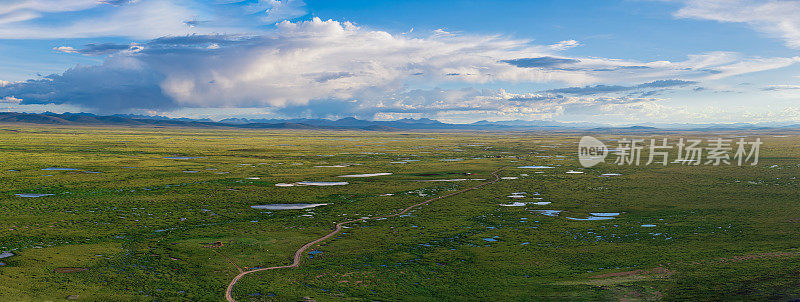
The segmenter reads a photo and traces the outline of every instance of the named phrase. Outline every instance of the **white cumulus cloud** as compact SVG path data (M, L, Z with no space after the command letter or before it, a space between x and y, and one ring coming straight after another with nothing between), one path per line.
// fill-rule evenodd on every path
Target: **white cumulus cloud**
M579 42L575 40L565 40L548 46L549 48L553 50L560 51L580 46Z
M681 61L652 61L648 62L592 57L569 57L557 55L551 45L537 45L528 40L489 35L444 34L440 31L420 35L396 34L360 27L352 23L314 18L303 22L280 22L273 30L251 35L169 35L138 44L90 44L81 49L63 45L55 50L92 55L109 55L101 65L76 67L41 79L9 84L0 88L0 97L11 96L22 99L22 104L68 104L103 112L116 112L130 110L167 110L181 108L272 108L287 115L310 114L314 115L355 113L366 115L459 112L495 112L501 114L556 114L586 107L591 103L604 106L595 109L631 106L631 101L641 99L624 94L650 89L691 89L690 85L746 73L784 67L799 62L800 58L756 58L728 52L715 52L692 55ZM426 90L419 87L510 83L556 83L579 87L523 97L502 92L471 89ZM557 95L588 90L596 91L585 97ZM617 92L614 96L602 96L608 92Z

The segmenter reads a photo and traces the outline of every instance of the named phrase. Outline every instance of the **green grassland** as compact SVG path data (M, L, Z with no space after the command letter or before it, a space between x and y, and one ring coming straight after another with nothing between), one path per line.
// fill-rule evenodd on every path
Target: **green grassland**
M494 179L489 173L503 167L500 177L516 177L433 202L399 217L355 223L303 256L300 268L256 272L242 278L232 292L237 301L354 301L707 300L800 300L800 135L794 133L752 132L749 137L764 140L758 166L686 166L681 164L638 166L604 164L582 169L575 158L581 133L428 133L150 128L56 127L0 125L0 250L16 254L0 261L0 301L57 301L69 298L84 301L224 301L224 289L239 270L290 264L293 253L302 245L330 232L337 221L392 214L409 205L475 185L482 181L419 181L451 179ZM743 133L685 133L655 134L598 134L597 138L730 137ZM329 205L303 210L258 210L249 206L274 203L325 203ZM303 181L348 181L349 185L278 187L274 184ZM619 212L615 220L575 221L565 217L585 217L592 212ZM344 174L392 172L390 176L339 178ZM549 201L549 205L499 206L513 201ZM563 210L558 216L544 216L535 210ZM527 198L514 200L506 196L513 192L527 192ZM553 169L518 169L525 165L548 165ZM35 198L19 197L14 194L54 194ZM41 170L52 166L77 170ZM597 177L604 173L618 173L622 176ZM570 169L584 174L567 174Z

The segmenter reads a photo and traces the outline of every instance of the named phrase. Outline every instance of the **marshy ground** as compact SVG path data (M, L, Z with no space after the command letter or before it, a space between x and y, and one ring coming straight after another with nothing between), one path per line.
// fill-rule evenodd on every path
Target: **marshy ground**
M395 214L408 206L493 180L492 172L504 167L497 182L426 204L396 217L370 219L346 225L341 232L304 252L300 267L251 273L239 280L231 293L237 301L442 300L790 300L800 298L800 143L798 133L755 132L746 134L764 141L758 166L689 166L680 164L639 166L603 164L583 169L575 159L580 133L422 133L323 131L265 131L163 128L66 128L31 126L1 126L0 137L0 301L53 300L222 301L228 283L241 271L290 264L297 248L331 232L337 222ZM653 137L735 137L743 133L657 133ZM601 134L598 139L649 138L651 134Z

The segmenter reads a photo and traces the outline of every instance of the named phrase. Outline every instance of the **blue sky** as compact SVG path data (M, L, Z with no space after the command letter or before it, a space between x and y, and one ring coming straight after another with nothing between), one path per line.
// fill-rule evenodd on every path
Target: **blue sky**
M800 1L699 0L549 1L278 1L114 0L12 0L0 10L0 111L126 113L217 119L232 117L265 118L323 117L328 118L356 117L366 119L430 118L461 123L483 120L547 120L620 124L663 123L800 122Z

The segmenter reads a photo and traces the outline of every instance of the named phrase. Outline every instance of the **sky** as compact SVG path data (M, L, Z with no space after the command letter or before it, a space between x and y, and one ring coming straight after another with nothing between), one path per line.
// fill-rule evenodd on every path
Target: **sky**
M429 118L452 123L513 120L605 123L618 125L656 123L800 123L800 0L440 1L342 0L338 1L288 0L0 0L0 111L153 115L194 118L357 118L371 120Z

